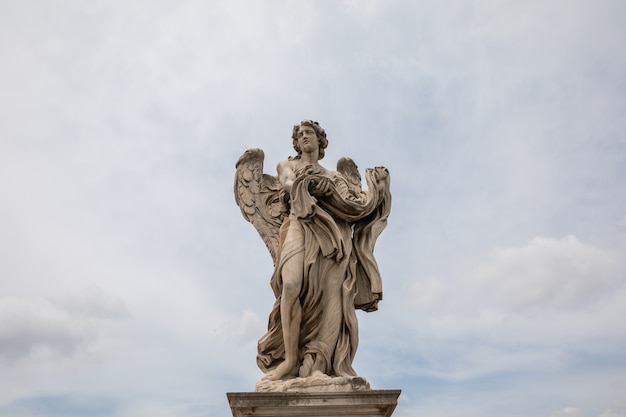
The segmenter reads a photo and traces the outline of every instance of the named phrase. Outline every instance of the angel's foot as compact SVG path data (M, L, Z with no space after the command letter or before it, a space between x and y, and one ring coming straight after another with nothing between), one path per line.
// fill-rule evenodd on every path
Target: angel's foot
M326 362L322 356L322 355L307 353L304 357L302 364L300 368L299 373L300 377L304 377L324 375L326 370Z
M264 379L275 381L280 380L289 379L298 376L298 371L295 365L284 361L277 367L273 370L265 374Z

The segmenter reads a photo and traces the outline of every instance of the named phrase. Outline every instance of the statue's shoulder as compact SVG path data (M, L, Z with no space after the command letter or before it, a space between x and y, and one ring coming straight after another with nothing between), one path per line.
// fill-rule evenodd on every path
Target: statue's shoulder
M280 169L291 168L293 167L293 163L291 157L288 159L279 161L277 165L277 168Z
M290 170L295 171L298 165L297 163L298 159L290 155L287 159L279 161L277 165L277 167L278 171L287 169Z

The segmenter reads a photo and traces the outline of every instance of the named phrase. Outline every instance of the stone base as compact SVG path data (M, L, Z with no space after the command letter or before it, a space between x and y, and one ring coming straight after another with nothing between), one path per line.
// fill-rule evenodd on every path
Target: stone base
M227 393L228 400L234 417L386 417L390 417L395 409L401 390L358 390L349 392L267 392Z
M255 391L258 392L343 392L363 390L369 390L371 385L363 378L358 376L340 377L333 377L319 373L318 375L306 377L299 377L291 379L274 381L266 379L262 379L256 384Z

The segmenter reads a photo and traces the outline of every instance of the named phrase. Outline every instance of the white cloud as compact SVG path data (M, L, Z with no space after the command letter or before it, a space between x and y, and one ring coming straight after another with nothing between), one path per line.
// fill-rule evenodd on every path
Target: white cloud
M74 319L61 309L46 300L40 299L23 300L7 299L0 299L0 342L3 359L8 360L13 360L36 354L40 351L63 355L70 355L81 345L91 338L89 329L84 321Z
M0 415L14 415L3 404L15 404L27 414L52 398L63 404L80 404L83 398L114 404L119 415L197 415L202 410L228 415L223 389L251 389L260 375L254 363L256 340L262 335L273 298L268 283L272 262L255 230L241 218L231 195L235 159L249 146L266 150L266 172L290 153L290 125L306 116L318 119L332 137L325 165L331 168L338 156L351 155L361 167L388 164L393 178L394 205L390 223L376 249L386 289L380 311L360 322L364 336L359 351L380 388L401 387L404 401L395 414L408 416L417 405L423 415L513 416L548 415L570 403L589 416L623 412L617 405L607 406L623 387L612 388L607 381L624 369L626 294L622 228L615 227L626 211L623 158L626 105L623 92L626 55L618 53L625 31L623 1L490 3L448 2L255 2L183 0L175 3L134 0L126 3L14 2L6 5L0 18L0 195L0 254L0 338L1 348Z
M476 294L488 303L492 303L506 309L538 307L576 309L589 305L610 294L617 288L626 284L623 279L626 272L623 258L619 252L595 247L582 243L572 235L561 239L538 237L521 247L496 249L490 254L489 259L477 267L469 279Z
M455 275L425 280L412 285L412 290L405 298L411 306L410 332L399 332L382 324L379 330L381 343L392 339L394 355L412 358L402 363L388 365L385 375L404 375L407 381L414 378L438 381L454 381L460 384L508 375L526 374L559 375L581 367L589 372L604 361L615 362L619 371L626 342L626 337L620 330L626 310L626 269L619 249L603 248L582 242L571 235L562 239L541 237L533 239L524 246L497 249L490 252L482 261L463 265ZM611 377L603 370L593 379L600 385L594 394L614 392L606 385ZM554 388L571 393L579 389L577 383L584 384L584 377L571 379L578 382ZM558 291L567 291L567 297L557 295Z
M581 409L574 407L567 407L553 414L551 417L584 417L583 411Z
M106 319L116 319L128 317L129 313L123 301L115 298L105 293L99 288L95 286L91 286L80 292L67 294L51 298L55 303L71 314L76 315Z
M616 411L612 409L607 409L609 410L605 410L599 417L626 417L626 410L622 410Z
M444 285L440 280L433 278L422 281L418 281L414 283L411 289L411 299L415 306L420 309L420 312L436 312L442 309L446 300L446 289Z
M41 360L56 360L60 358L70 358L77 355L89 354L97 351L100 333L103 329L101 319L124 319L128 314L121 301L105 294L96 288L90 288L84 293L63 295L56 300L38 297L24 298L0 298L0 358L4 359L4 365L10 365L14 361L20 362L30 358Z
M599 417L626 417L626 394L624 390L626 387L626 377L624 377L616 383L621 389L621 394L619 398L614 400L609 408L605 410Z

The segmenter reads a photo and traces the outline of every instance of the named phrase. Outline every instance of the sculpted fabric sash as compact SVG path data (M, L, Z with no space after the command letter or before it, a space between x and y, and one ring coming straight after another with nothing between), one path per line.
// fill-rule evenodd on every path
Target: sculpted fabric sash
M363 193L359 199L348 199L341 195L333 184L328 195L317 198L310 194L310 189L314 183L322 180L322 176L318 174L300 175L294 182L292 188L292 213L305 223L309 223L310 230L314 233L325 257L334 256L337 262L343 259L346 245L334 219L340 219L354 224L353 243L353 249L357 260L356 273L357 296L355 300L355 307L368 311L376 311L378 301L382 299L382 282L377 264L373 255L376 240L386 226L391 206L391 196L389 188L389 181L377 182L374 178L374 170L367 170L366 175L369 193Z

